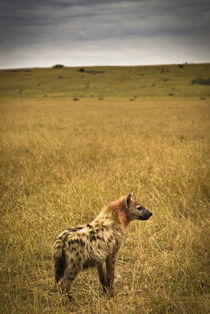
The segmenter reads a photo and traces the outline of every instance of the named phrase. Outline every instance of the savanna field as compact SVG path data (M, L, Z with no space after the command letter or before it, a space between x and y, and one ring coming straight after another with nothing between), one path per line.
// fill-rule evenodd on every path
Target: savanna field
M210 88L208 79L210 75L210 64L188 65L181 67L174 65L166 66L65 68L0 70L0 127L1 131L0 158L0 274L0 313L185 313L208 313L210 309L209 289L209 183L208 166L209 148L208 142L209 122ZM79 273L72 287L73 300L69 299L55 291L52 245L56 236L66 228L91 221L107 203L135 190L136 198L154 214L148 221L133 221L127 229L126 238L117 258L115 277L115 296L111 299L102 293L99 287L96 268Z

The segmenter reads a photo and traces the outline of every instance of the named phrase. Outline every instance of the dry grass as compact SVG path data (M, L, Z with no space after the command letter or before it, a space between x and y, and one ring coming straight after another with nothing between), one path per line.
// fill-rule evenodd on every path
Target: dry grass
M201 100L193 98L174 98L138 99L134 102L119 98L107 98L103 101L85 98L75 103L67 98L53 99L6 99L1 102L1 152L0 156L1 212L1 275L0 279L1 307L2 313L158 313L208 313L208 307L208 223L208 151L207 136L209 99ZM96 215L104 204L132 190L135 190L138 199L154 214L148 222L134 222L128 227L126 240L118 256L116 271L115 289L116 295L112 300L100 293L95 269L79 274L73 286L74 301L70 302L54 291L53 265L51 247L55 236L66 227L89 221Z

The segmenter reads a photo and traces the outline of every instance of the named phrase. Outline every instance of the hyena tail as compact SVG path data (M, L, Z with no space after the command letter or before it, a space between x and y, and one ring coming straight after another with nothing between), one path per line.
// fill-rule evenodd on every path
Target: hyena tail
M63 277L66 266L66 262L65 255L63 249L63 243L59 243L55 242L54 247L54 252L55 270L55 281L58 282Z

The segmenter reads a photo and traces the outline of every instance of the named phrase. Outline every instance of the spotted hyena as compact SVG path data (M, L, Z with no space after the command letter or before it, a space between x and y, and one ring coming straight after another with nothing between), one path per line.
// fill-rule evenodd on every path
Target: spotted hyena
M60 234L55 241L53 247L54 251L55 271L55 279L60 289L64 292L70 295L70 287L72 282L75 278L79 271L88 267L95 266L98 268L99 279L104 291L108 292L111 295L113 295L113 286L115 262L118 251L123 240L126 226L133 220L145 220L149 219L152 213L146 209L135 200L133 193L130 194L110 203L102 209L100 213L91 223L76 227L67 229Z

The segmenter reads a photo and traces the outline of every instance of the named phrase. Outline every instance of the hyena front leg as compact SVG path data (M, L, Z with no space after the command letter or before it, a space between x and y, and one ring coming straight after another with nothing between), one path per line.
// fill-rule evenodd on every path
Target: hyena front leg
M117 254L113 254L108 257L107 256L106 263L107 279L107 286L109 294L112 296L114 295L114 291L113 287L114 277L115 266L116 258Z
M97 268L100 282L104 291L107 291L107 272L106 267L106 263L105 259L102 263L98 264Z
M98 268L99 279L101 284L104 291L109 293L112 297L114 293L113 289L114 273L115 268L116 254L113 254L108 257L107 258L105 261L98 265L97 270Z

